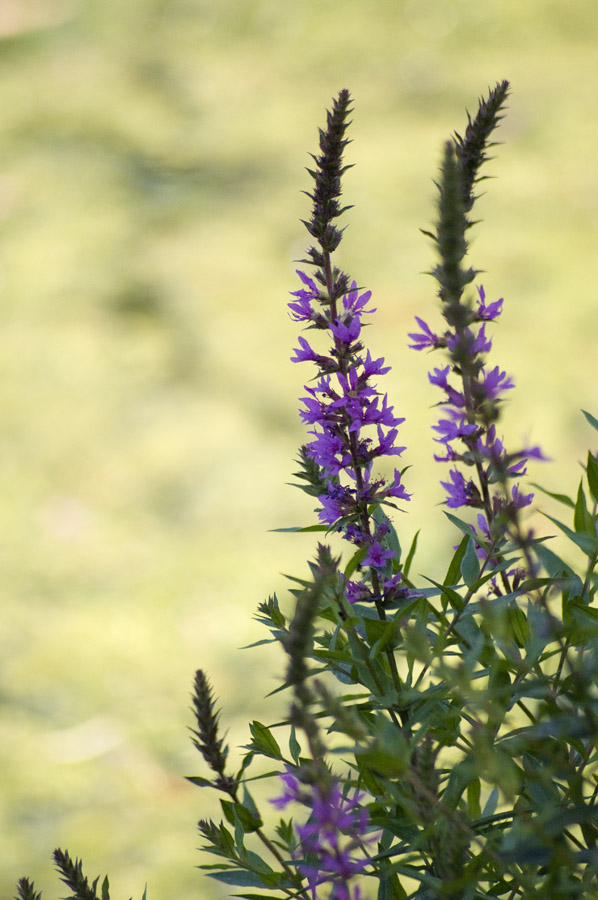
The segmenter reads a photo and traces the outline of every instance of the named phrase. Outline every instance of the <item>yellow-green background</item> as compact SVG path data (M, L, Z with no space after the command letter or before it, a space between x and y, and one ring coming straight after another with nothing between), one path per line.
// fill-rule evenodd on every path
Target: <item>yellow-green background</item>
M12 897L17 876L30 874L48 899L63 896L49 859L55 845L83 858L90 876L109 871L115 896L156 898L220 896L198 871L196 818L218 814L212 797L183 781L185 774L207 774L186 733L191 679L197 665L210 671L234 748L246 741L246 718L275 719L277 705L263 701L283 663L277 653L237 648L263 636L251 613L271 590L284 591L283 571L303 575L314 537L272 534L267 529L312 522L311 504L287 486L302 433L295 400L308 371L288 362L297 329L284 310L288 291L296 288L293 262L306 247L300 219L308 214L306 165L332 94L347 86L356 98L345 200L352 205L340 263L374 292L378 313L366 337L394 367L385 384L401 416L413 502L397 524L404 543L423 525L422 552L416 568L440 572L453 537L444 524L429 431L437 398L425 379L430 359L405 349L415 313L435 321L431 245L417 230L430 224L436 197L432 183L442 143L490 84L508 77L514 89L480 214L487 221L476 229L472 261L482 269L489 299L505 295L505 311L495 339L496 360L517 378L504 427L512 445L539 442L554 460L530 474L554 490L575 490L579 461L593 437L578 408L598 412L596 258L598 243L598 15L594 0L51 0L3 0L0 4L0 484L2 618L0 632L0 897Z

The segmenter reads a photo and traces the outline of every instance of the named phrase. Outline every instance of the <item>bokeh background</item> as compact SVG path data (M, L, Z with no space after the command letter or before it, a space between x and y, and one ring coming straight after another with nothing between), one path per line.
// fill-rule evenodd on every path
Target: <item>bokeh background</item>
M476 229L471 261L483 270L488 297L507 299L495 340L495 360L515 376L518 387L508 402L503 430L513 445L540 442L552 460L529 473L551 490L575 491L580 461L594 438L578 409L598 412L596 257L598 242L598 13L592 0L140 0L0 0L0 490L2 614L0 633L0 897L13 897L16 878L30 874L48 899L63 895L49 860L55 845L83 858L90 876L109 871L115 896L161 898L223 897L198 871L196 819L219 813L212 797L184 781L183 775L207 774L189 741L191 681L198 665L211 674L233 750L247 741L246 718L275 721L279 702L264 700L283 664L275 651L237 649L264 636L252 617L257 604L274 590L285 596L284 572L303 575L314 535L280 535L268 529L313 522L312 503L287 485L302 435L296 400L305 373L288 362L297 332L284 307L305 242L299 219L308 215L306 163L332 95L348 86L355 100L345 200L353 205L339 262L374 293L378 312L367 339L394 367L385 384L401 416L413 501L397 524L404 544L423 528L417 569L441 573L452 538L444 519L430 436L436 398L425 377L429 360L405 348L415 313L435 321L431 244L417 231L432 222L440 146L490 84L507 77L514 89L479 212L486 221Z

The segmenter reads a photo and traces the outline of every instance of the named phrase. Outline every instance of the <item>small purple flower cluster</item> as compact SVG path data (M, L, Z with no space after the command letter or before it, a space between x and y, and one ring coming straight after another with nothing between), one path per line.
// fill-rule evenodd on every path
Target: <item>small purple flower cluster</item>
M330 900L361 900L360 889L356 884L352 891L347 882L354 876L363 872L369 861L364 845L376 840L376 835L368 834L369 820L367 810L360 805L364 795L357 792L351 797L343 794L337 781L333 778L323 787L319 784L303 784L292 772L288 771L280 776L284 786L283 795L270 801L277 809L283 809L293 802L303 803L312 810L307 824L295 827L300 840L299 852L306 857L306 862L298 866L299 872L306 877L314 900L317 896L316 889L319 884L331 884L332 888L328 896Z
M303 287L291 295L295 298L288 304L294 321L310 323L308 327L328 331L334 343L327 355L316 353L304 337L299 337L299 348L294 350L293 362L313 361L320 370L314 387L306 386L307 396L302 398L301 419L310 426L313 439L306 447L306 454L321 468L328 489L318 497L320 503L319 518L321 522L342 533L344 537L366 551L362 564L380 570L393 554L383 546L382 540L387 530L384 524L372 528L368 510L382 503L393 505L392 500L410 500L397 468L391 480L371 477L374 459L386 456L400 456L405 448L395 446L399 425L405 420L395 415L386 395L381 395L372 383L374 377L386 374L390 370L383 358L373 359L368 349L365 353L361 337L364 316L376 310L367 307L371 297L371 291L360 293L354 281L342 300L342 310L319 290L315 280L298 270ZM349 600L358 599L350 593L359 590L363 598L363 588L349 583L348 589Z
M462 464L476 470L477 483L457 468L451 468L448 481L440 482L446 491L446 504L450 509L467 506L482 509L477 518L481 543L489 540L492 522L501 517L512 519L520 509L532 503L533 494L521 494L518 484L507 486L508 479L519 478L526 474L526 465L529 458L544 459L539 447L526 448L516 453L507 453L501 440L497 437L495 425L502 393L515 387L513 380L497 366L491 369L485 368L483 355L490 351L492 342L485 334L486 323L496 321L502 311L503 299L487 304L484 288L480 285L475 309L468 310L468 324L448 330L440 335L435 334L423 319L415 317L421 332L408 334L412 341L410 347L416 350L446 348L451 356L451 364L428 373L430 382L444 391L446 398L442 403L443 415L433 428L437 434L435 440L443 446L445 454L434 454L437 461ZM449 383L450 371L461 377L460 390ZM499 484L503 489L490 493L491 484ZM479 324L477 331L470 326Z

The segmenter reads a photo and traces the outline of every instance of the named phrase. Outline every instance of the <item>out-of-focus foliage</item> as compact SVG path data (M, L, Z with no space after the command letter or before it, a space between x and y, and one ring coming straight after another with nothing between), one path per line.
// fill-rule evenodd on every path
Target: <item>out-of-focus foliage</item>
M564 462L582 451L586 437L578 407L593 409L596 303L591 264L598 236L596 14L592 1L532 0L398 0L375 4L360 0L128 0L5 0L0 6L0 517L2 532L1 718L0 895L9 897L20 874L51 886L51 850L65 845L94 872L108 872L117 895L160 897L205 895L196 866L195 820L210 814L182 778L195 767L186 728L192 673L200 665L210 671L229 717L271 689L270 671L280 662L233 651L261 635L249 616L281 570L290 571L310 542L266 532L299 520L311 508L286 488L302 433L295 410L300 377L288 362L294 331L283 304L294 283L292 260L302 255L302 165L321 108L340 87L349 86L357 104L345 198L356 205L343 247L351 272L374 291L380 332L370 337L393 364L394 396L409 446L412 534L440 491L432 474L429 405L436 401L426 379L426 361L405 350L407 328L434 287L420 272L429 267L429 248L417 229L428 224L440 140L480 86L507 77L514 85L501 160L501 188L487 200L488 225L476 240L476 260L491 273L485 289L508 302L496 347L518 384L508 416L510 432L541 441L548 454ZM443 516L425 527L421 553L431 555ZM241 728L228 736L232 748L248 740ZM553 468L533 475L550 488Z

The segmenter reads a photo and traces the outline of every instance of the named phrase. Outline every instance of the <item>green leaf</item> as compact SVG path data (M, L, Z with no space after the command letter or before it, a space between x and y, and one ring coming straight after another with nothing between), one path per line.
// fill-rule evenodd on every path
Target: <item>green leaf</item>
M474 585L479 575L480 567L479 561L475 551L475 545L473 539L468 538L466 548L461 563L461 573L465 583L469 589Z
M296 734L296 730L294 725L292 725L291 728L289 740L289 751L292 759L298 766L301 752L301 747L297 739Z
M380 505L373 512L372 517L378 526L385 526L388 530L383 539L384 545L392 552L397 563L400 562L401 554L401 548L397 532L393 524Z
M592 496L597 503L598 501L598 463L592 453L588 451L587 466L586 471L588 483Z
M501 720L505 712L511 707L513 700L513 694L507 661L497 655L490 669L488 684L490 698L492 707L496 709L496 716Z
M598 553L598 540L594 537L584 534L578 534L553 517L544 513L542 514L560 528L570 539L574 543L588 556L592 556Z
M262 823L260 814L253 798L246 786L243 787L243 801L241 809L247 810L252 818L254 824L256 822L260 823L256 826L260 828ZM255 830L255 828L251 828L246 830Z
M528 644L530 636L530 628L526 616L519 606L515 605L509 607L508 612L508 616L514 638L517 644L521 648L525 648Z
M537 544L535 548L535 553L546 572L552 578L558 575L566 575L573 578L574 573L568 564L544 544Z
M419 623L413 626L409 625L405 628L403 636L407 659L410 656L414 659L427 665L431 665L432 657L429 638L426 632L426 628Z
M230 895L236 898L244 898L244 900L276 900L276 898L273 898L272 893L267 895L258 893L245 893L239 894Z
M229 824L235 826L234 802L220 798L221 807L226 818Z
M397 874L392 874L387 878L382 874L380 878L380 882L376 900L404 900L408 896L400 883Z
M530 629L530 639L527 647L526 660L526 665L531 668L536 662L545 649L546 645L550 643L552 639L552 627L546 610L539 608L533 604L529 604L527 614L528 622Z
M236 779L237 782L241 781L242 778L246 770L248 769L252 762L254 757L254 753L250 750L244 757L240 768L237 774Z
M319 532L325 532L329 530L329 526L323 525L312 525L303 527L299 526L272 529L268 530L273 533L296 533Z
M585 495L583 488L583 481L580 481L574 515L574 525L576 533L582 533L591 536L596 536L596 530L591 516L588 510Z
M352 575L357 569L368 552L368 547L364 546L357 551L349 561L345 569L344 573L345 579L350 579Z
M368 769L372 774L392 778L399 777L405 772L408 761L394 752L381 749L373 749L365 752L356 754L356 760L360 769Z
M443 610L446 610L448 603L455 610L459 612L463 609L464 603L463 599L457 591L447 585L442 585L429 578L425 578L440 589L441 597L447 601L443 603Z
M235 868L230 868L216 872L207 872L208 876L225 884L246 887L267 887L261 877L249 871Z
M475 771L471 764L467 761L463 760L455 765L452 768L442 796L442 804L449 809L456 809L463 792L475 776Z
M468 535L464 535L452 558L444 580L444 585L448 585L452 586L458 583L461 572L461 563L470 539Z
M393 648L396 644L396 638L400 633L399 619L384 622L383 632L373 645L369 654L370 659L374 660L383 650L387 648L389 643L392 641Z
M480 778L474 778L467 786L467 800L470 818L474 820L480 818L481 814L480 800L481 788Z
M264 886L275 886L280 880L280 875L274 871L268 863L258 854L253 851L247 851L246 859L248 864L254 872L263 877Z
M490 793L487 799L483 810L482 809L481 818L483 819L491 816L495 813L498 802L499 796L499 792L497 787L494 787Z
M594 429L598 431L598 420L588 412L584 410L582 412L588 422Z
M108 876L105 876L102 884L101 891L101 900L110 900L109 887L109 881Z
M469 524L450 513L444 510L444 513L451 522L460 530L465 534L475 539L476 535L474 530L471 524Z
M415 534L412 541L411 545L404 564L403 571L406 578L409 573L412 562L415 555L420 530L418 529Z
M213 782L209 779L197 776L186 776L184 780L188 780L191 783L201 787L214 787Z
M591 635L595 637L598 633L598 609L586 606L580 601L573 600L569 605L568 609L577 625L581 628L583 636L589 636Z
M531 482L531 486L536 488L546 495L569 507L569 508L575 509L575 504L573 500L566 495L549 491L537 483Z
M250 724L250 729L253 740L249 748L247 748L266 756L275 759L282 760L283 756L277 741L272 734L269 728L256 720Z

